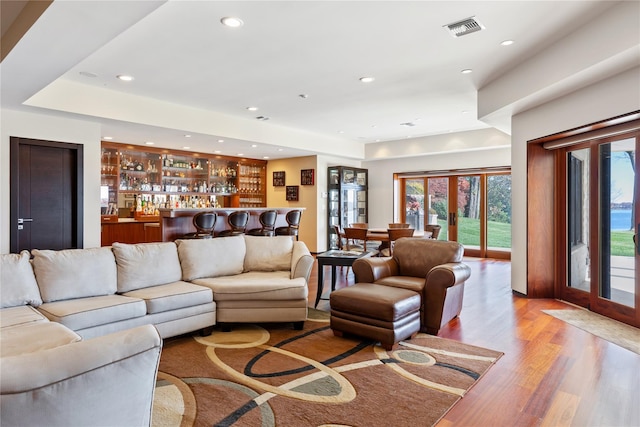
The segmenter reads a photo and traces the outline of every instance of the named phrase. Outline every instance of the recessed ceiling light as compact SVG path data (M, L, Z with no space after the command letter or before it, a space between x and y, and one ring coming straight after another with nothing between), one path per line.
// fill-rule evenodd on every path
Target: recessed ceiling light
M269 156L263 156L263 159L269 159Z
M343 134L346 133L342 130L339 130L338 132L339 134Z
M154 145L154 142L150 141L146 141L145 144L148 145Z
M468 114L470 112L466 110L464 110L460 113L464 114Z
M282 148L278 148L277 152L278 151L281 152L285 150Z
M249 111L257 111L258 109L258 107L252 106L245 108Z
M111 140L114 138L110 136L104 136L103 139L106 140Z
M369 83L374 81L376 79L373 77L361 77L359 80L364 83Z
M218 139L218 141L216 142L222 143L225 141L222 139Z
M225 17L221 19L221 23L226 26L234 28L240 27L244 24L242 20L238 18L234 17Z
M97 76L96 74L90 72L84 71L79 72L79 74L85 77L94 78L98 77Z
M252 148L256 148L257 146L257 144L252 144L251 146Z
M472 69L464 69L462 70L461 71L462 74L467 74L472 73Z
M189 134L185 134L184 136L185 138L189 138L192 136Z
M115 76L120 80L122 81L126 81L128 82L134 80L134 77L129 75L119 75Z
M515 42L512 40L505 40L500 43L503 46L508 46L513 44Z
M184 146L181 148L186 149L187 149L187 150L191 148L188 146Z
M218 153L217 154L222 152L219 150L214 150L214 153Z
M245 154L241 153L237 153L237 156L242 156Z

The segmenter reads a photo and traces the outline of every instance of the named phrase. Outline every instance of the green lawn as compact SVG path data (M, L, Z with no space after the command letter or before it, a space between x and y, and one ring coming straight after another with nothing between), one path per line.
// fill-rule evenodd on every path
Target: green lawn
M511 224L488 221L488 246L492 248L511 248ZM634 256L634 247L632 239L633 235L633 231L611 231L611 255L618 256ZM480 246L479 225L479 220L464 218L459 218L458 241L466 246ZM438 224L442 227L440 239L445 239L448 224L446 220L438 220Z

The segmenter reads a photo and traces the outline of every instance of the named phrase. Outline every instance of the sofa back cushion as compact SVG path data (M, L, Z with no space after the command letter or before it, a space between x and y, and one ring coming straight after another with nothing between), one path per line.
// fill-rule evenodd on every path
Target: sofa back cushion
M108 246L103 248L71 249L57 251L51 250L33 250L33 267L42 298L44 302L51 302L79 298L114 294L117 289L117 272L115 260L112 250Z
M42 300L30 261L30 255L28 251L23 251L19 254L6 254L0 255L0 308L12 307L29 304L36 307L42 304Z
M243 272L244 261L246 250L245 240L241 234L237 236L221 237L210 239L193 239L177 240L178 255L182 269L182 280L188 281L200 278L225 276L239 274Z
M441 241L416 237L418 238L401 238L396 240L393 251L393 257L398 265L400 275L404 276L421 277L426 277L430 270L435 266L451 262L461 262L464 250L462 245L456 242L448 241Z
M117 292L123 293L143 288L180 281L182 276L182 272L176 244L172 242L156 243L124 244L115 242L112 247L117 266Z
M293 238L290 236L275 236L269 237L244 235L246 246L246 255L244 261L244 271L290 271L293 247Z

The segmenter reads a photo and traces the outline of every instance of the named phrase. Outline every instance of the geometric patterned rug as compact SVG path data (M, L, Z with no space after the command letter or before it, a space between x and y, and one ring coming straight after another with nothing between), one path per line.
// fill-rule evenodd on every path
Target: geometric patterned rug
M640 329L600 315L585 309L565 309L563 310L541 310L547 314L557 318L597 336L620 346L640 355Z
M376 343L355 337L335 337L329 327L327 316L311 312L303 331L296 331L288 324L253 325L249 324L235 324L231 332L214 331L210 336L184 336L165 340L162 352L154 399L152 426L190 426L194 425L221 426L429 426L435 424L482 376L498 359L502 353L424 334L402 342L388 352Z

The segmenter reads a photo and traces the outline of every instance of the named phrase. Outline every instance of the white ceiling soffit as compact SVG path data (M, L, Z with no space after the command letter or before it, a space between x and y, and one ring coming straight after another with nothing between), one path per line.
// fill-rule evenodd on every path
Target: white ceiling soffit
M483 129L489 126L477 119L478 89L512 68L534 53L545 49L612 5L608 2L560 2L356 1L328 2L319 1L241 2L233 1L87 2L55 1L2 64L2 108L20 108L28 98L31 106L98 120L116 141L141 144L140 131L146 128L170 148L181 148L185 141L175 141L176 135L193 134L189 144L198 139L209 151L218 139L285 148L296 154L323 153L363 159L364 144ZM442 27L472 15L488 29L453 39ZM241 28L227 28L220 24L221 17L236 16L245 21ZM136 78L128 84L117 80L115 75L127 73ZM500 46L505 39L516 39L514 46ZM365 85L359 79L368 75L376 79ZM473 69L473 74L461 74L462 69ZM268 122L255 119L268 116Z

